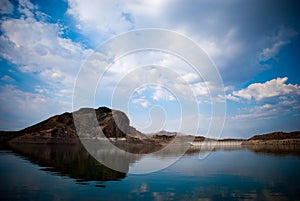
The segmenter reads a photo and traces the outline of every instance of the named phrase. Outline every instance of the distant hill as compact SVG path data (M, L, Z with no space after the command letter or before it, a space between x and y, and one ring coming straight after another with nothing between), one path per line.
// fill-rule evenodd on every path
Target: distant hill
M276 132L265 134L260 135L256 135L248 139L249 140L278 140L287 139L300 138L300 131L295 131L293 132Z
M243 142L243 144L248 145L258 145L262 144L267 145L299 145L300 143L300 131L296 131L292 132L276 132L265 134L260 135L256 135Z
M190 135L178 132L171 132L164 130L162 130L156 133L152 133L152 138L159 140L170 141L174 139L176 135L177 136L182 137L182 138L186 137L190 137L194 138L194 142L212 141L224 141L222 142L229 141L244 141L244 139L235 139L231 138L219 139L210 138L202 136L195 135Z
M155 133L149 134L151 135L155 136L153 135L162 136L170 136L181 135L185 135L182 133L176 132L172 132L164 130L162 130L160 131Z

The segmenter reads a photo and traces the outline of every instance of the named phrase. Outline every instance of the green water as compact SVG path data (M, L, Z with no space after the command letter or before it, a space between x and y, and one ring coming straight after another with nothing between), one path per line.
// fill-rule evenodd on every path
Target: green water
M224 150L217 150L201 161L198 153L187 154L174 164L157 172L138 175L116 172L100 164L81 147L65 146L54 146L36 145L34 146L21 146L10 149L1 149L0 154L0 200L118 200L300 200L300 157L297 151L254 151L250 149ZM128 172L137 163L143 159L139 158L128 163ZM161 157L157 160L167 160L173 156Z

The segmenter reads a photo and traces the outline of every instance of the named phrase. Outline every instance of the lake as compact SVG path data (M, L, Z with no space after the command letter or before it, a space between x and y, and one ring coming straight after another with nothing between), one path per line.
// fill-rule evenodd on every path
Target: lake
M215 150L203 159L199 159L199 153L194 151L185 155L174 164L160 171L146 174L130 174L132 169L143 158L137 158L128 162L128 173L123 173L112 170L102 165L93 158L83 147L67 145L17 145L11 148L1 148L0 153L0 191L1 200L89 200L211 200L300 200L300 157L299 150L292 147L277 149L257 147L226 150L222 149ZM172 154L168 154L164 157L155 158L163 162L172 158Z

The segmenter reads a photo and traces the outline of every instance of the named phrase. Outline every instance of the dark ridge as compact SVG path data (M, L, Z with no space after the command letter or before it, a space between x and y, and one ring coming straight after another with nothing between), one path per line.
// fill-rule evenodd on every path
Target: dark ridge
M276 140L291 139L295 139L300 138L300 131L295 131L293 132L276 132L265 134L260 135L256 135L248 139L248 141L253 140Z

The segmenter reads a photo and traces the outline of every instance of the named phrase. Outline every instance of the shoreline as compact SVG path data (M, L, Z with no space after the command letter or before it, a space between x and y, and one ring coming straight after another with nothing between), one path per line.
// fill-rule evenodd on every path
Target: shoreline
M230 146L253 145L300 145L300 138L298 137L300 131L292 132L294 134L279 132L283 135L286 135L285 138L281 136L279 139L274 138L274 139L270 137L273 133L269 134L258 135L252 137L248 139L216 139L206 138L202 136L181 135L180 137L182 137L184 142L188 142L192 147L211 146ZM12 143L23 144L73 144L80 143L80 140L78 136L71 137L67 137L39 136L23 134L19 131L13 132L15 131L5 132L0 132L0 144L8 144ZM110 138L103 139L93 138L89 140L103 141L108 140L113 143L117 143L119 144L123 142L127 144L132 144L147 143L152 142L156 144L165 145L171 143L175 137L175 135L169 136L160 136L156 135L154 136L150 136L146 139L134 138L136 137ZM176 143L180 144L180 140L176 140ZM185 139L186 137L190 139L189 142ZM266 135L269 136L268 138L265 138Z

